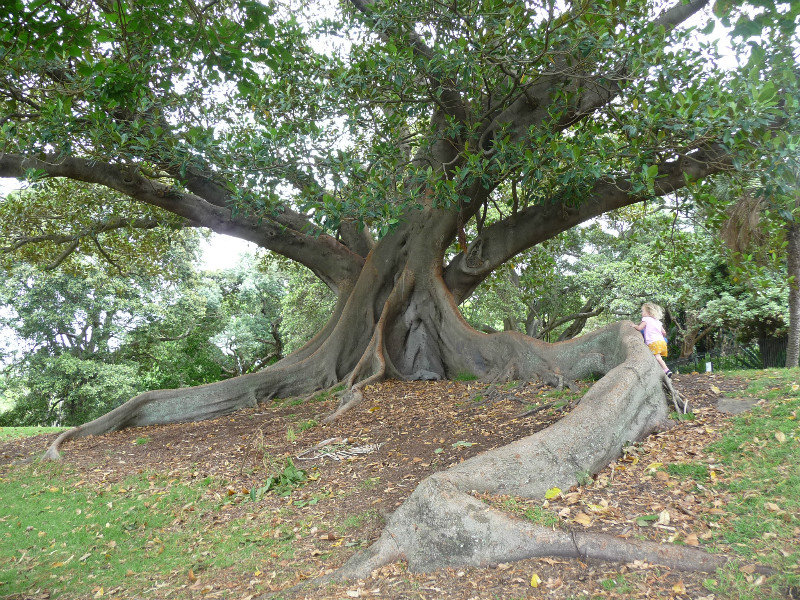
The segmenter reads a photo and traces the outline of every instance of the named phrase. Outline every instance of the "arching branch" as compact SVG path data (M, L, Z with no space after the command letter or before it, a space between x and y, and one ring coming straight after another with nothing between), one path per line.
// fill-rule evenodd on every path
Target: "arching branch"
M429 60L435 57L435 51L426 45L420 36L410 27L403 31L397 31L387 25L385 21L376 18L373 10L374 4L373 0L349 0L350 3L367 22L379 36L386 40L391 37L394 42L398 43L397 37L406 41L415 56L424 60ZM461 121L466 120L467 110L456 82L449 78L443 78L429 72L424 74L433 92L431 96L443 112Z
M640 202L652 196L634 190L629 176L599 180L586 194L579 206L570 206L555 200L530 206L484 229L472 243L466 254L460 252L445 269L445 282L459 304L468 297L480 283L496 268L517 254L574 226L612 210ZM713 144L672 161L659 164L653 192L658 196L666 195L686 186L688 181L700 179L732 168L732 157L722 146ZM472 251L480 247L479 256Z
M495 114L487 124L481 136L481 147L488 147L490 138L510 123L514 124L512 137L524 137L532 126L538 125L550 118L550 109L554 92L559 89L570 93L570 104L561 109L561 118L552 126L556 130L562 130L578 122L614 100L621 92L622 84L630 79L627 57L623 57L612 70L594 70L595 64L571 50L554 55L552 66L543 73L537 76L527 85L518 85L519 91L514 97L508 98L505 106L495 108ZM709 0L691 0L687 3L679 2L651 21L652 28L662 27L667 31L674 29L709 4Z
M329 235L312 235L294 231L265 216L233 215L230 209L215 204L196 194L147 178L139 171L123 166L97 162L81 158L29 157L19 155L5 154L0 156L0 176L22 178L31 170L42 172L51 177L62 177L106 186L145 204L158 207L186 219L191 225L206 227L218 233L227 234L247 240L307 266L334 291L338 290L343 284L356 278L363 264L363 258Z

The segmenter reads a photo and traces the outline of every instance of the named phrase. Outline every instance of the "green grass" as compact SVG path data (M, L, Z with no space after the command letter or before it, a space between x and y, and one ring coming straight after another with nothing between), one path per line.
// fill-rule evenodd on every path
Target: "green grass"
M309 419L302 422L298 425L298 431L301 432L311 429L319 424L317 420L313 419Z
M33 436L63 431L69 428L65 427L0 427L0 441L16 438Z
M614 591L618 593L630 593L634 591L633 585L626 581L624 574L618 574L617 576L607 579L601 581L601 586L608 591Z
M707 465L698 463L671 463L666 466L667 472L672 475L682 477L690 477L698 481L705 482L709 477L709 470Z
M724 375L750 380L746 391L726 394L765 401L764 407L756 406L750 411L732 419L722 438L706 448L724 468L725 475L716 480L709 480L708 466L694 463L670 464L666 468L673 475L693 478L711 490L729 494L731 499L725 503L725 515L706 515L706 520L714 524L714 536L708 541L712 550L725 550L739 555L746 560L765 564L777 569L780 573L759 583L757 575L748 575L735 568L723 569L706 582L706 588L722 597L762 600L784 597L789 586L800 586L800 499L800 369L772 369L763 371L728 372Z
M514 497L510 497L502 500L499 506L504 510L539 525L547 527L557 527L561 525L561 521L557 515L548 509L535 505L531 505Z
M469 372L460 372L453 377L453 381L459 381L464 382L475 381L479 379L477 375Z
M266 547L282 556L291 554L291 542L252 530L252 523L243 518L235 519L218 528L208 529L207 522L220 507L214 483L205 486L203 481L188 485L157 475L143 473L118 484L103 486L88 484L59 464L45 463L19 468L0 478L0 495L3 499L3 515L0 519L0 596L24 595L38 589L53 591L53 597L76 597L101 586L106 592L122 586L129 595L177 578L185 578L190 570L197 574L207 569L232 569L245 572L257 569L260 554Z
M347 516L342 520L340 526L336 528L342 535L348 531L361 528L367 523L384 520L376 509L368 509L363 512Z

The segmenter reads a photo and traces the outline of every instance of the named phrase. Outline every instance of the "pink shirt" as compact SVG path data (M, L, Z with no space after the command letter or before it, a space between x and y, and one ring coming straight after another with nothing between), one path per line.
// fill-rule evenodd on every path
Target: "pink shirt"
M665 341L664 335L662 334L663 328L662 323L658 320L649 316L643 316L642 321L645 325L643 332L645 344L649 344L655 341Z

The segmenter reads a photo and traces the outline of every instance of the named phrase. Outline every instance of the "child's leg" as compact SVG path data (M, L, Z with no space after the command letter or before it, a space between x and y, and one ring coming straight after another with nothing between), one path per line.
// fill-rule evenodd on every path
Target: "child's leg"
M654 355L657 361L664 371L665 373L669 373L670 371L663 359L660 355L656 354Z

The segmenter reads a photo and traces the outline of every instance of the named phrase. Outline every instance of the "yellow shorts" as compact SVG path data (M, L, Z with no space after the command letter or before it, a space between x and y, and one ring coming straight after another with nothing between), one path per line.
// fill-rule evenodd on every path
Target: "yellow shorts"
M654 355L660 355L663 357L668 357L667 345L665 341L661 340L657 340L648 344L648 348L652 351Z

